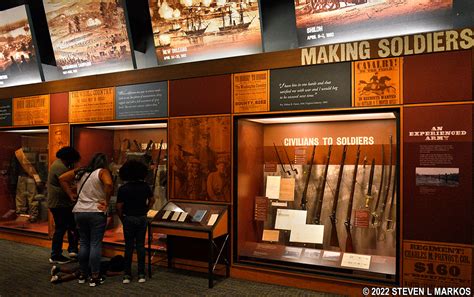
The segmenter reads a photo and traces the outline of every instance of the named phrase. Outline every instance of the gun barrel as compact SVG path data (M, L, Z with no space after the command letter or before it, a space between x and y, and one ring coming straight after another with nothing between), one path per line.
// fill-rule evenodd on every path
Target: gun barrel
M341 184L343 176L343 172L345 161L347 150L347 145L344 145L341 160L338 177L337 184L335 192L333 204L332 211L330 218L332 224L331 237L331 243L330 241L331 246L339 246L338 238L337 233L337 224L336 226L337 221L336 216L338 203Z
M329 145L324 172L323 177L321 184L319 196L315 204L315 214L314 223L316 224L320 224L321 213L322 211L322 207L324 196L325 188L327 180L327 176L330 163L330 159L331 155L332 145Z
M315 156L316 145L314 145L313 148L311 157L310 161L310 165L305 183L303 192L301 200L301 206L302 210L306 210L307 198L307 192L309 184L311 177L313 164L314 154Z
M273 143L277 158L279 162L283 174L286 173L289 175L291 175L290 171L285 170L285 168L282 161L277 148L275 144L276 143Z

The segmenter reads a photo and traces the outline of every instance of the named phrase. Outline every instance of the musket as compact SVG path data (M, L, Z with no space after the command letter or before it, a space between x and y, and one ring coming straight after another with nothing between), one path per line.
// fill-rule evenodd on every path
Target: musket
M324 196L325 188L327 180L328 171L330 162L331 153L332 145L329 145L323 176L322 182L320 188L319 196L315 204L315 214L314 221L313 219L314 224L320 224L321 215Z
M379 204L382 191L383 184L384 178L385 165L384 160L384 146L382 143L382 156L381 165L382 167L381 172L380 181L377 198L376 205L373 212L372 211L372 216L374 216L374 214L376 214ZM371 218L374 219L373 217ZM373 223L373 220L372 221Z
M285 169L282 161L279 154L276 146L275 143L273 143L276 154L281 168L283 172L284 173L288 173L286 174L291 175L291 172L286 170Z
M356 182L357 176L358 166L360 155L360 145L358 145L356 158L353 175L351 186L351 190L349 200L347 212L346 216L346 220L344 224L347 232L346 247L345 252L353 252L354 250L353 246L353 242L351 234L351 222L353 203L355 191Z
M310 166L307 175L301 200L301 208L302 210L306 210L307 198L307 192L311 176L312 173L313 161L315 153L316 145L313 146L312 154L310 160Z
M369 177L368 187L366 197L365 204L365 208L369 208L370 200L373 199L372 194L373 179L374 175L375 167L375 158L372 159L372 160L370 172Z
M397 185L397 176L398 178L397 169L396 171L396 175L394 179L394 185L392 191L391 202L389 206L388 212L387 225L387 231L392 231L393 229L393 217L392 210L395 198L396 189Z
M374 211L372 218L372 225L376 225L379 223L378 220L379 217L383 218L384 209L387 201L390 189L392 170L392 156L393 152L392 147L392 135L390 135L389 141L390 145L389 150L389 159L390 157L389 163L389 167L388 180L385 191L385 194L382 201L380 215L378 214L377 209L376 207Z
M153 186L153 194L155 189L156 184L156 180L160 162L162 149L163 139L161 139L159 147L158 155L156 161L155 169L154 173Z
M333 246L339 246L339 245L336 222L337 223L336 215L339 195L343 176L343 172L345 161L347 149L347 145L344 145L343 150L339 171L337 183L335 192L334 196L334 200L332 210L332 214L331 212L330 218L332 226L331 235L330 245Z
M291 171L295 172L296 176L298 173L297 169L293 167L292 163L286 150L284 145L283 143L283 148L289 164L290 166Z
M136 139L133 140L135 147L136 147L138 152L143 152L142 148L141 147L137 141Z

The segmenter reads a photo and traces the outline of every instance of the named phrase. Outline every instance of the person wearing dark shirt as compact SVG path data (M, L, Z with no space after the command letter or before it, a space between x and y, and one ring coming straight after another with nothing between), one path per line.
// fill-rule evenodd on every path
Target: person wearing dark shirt
M138 282L145 282L145 239L147 224L147 211L151 208L155 201L152 191L149 185L144 181L147 175L148 169L145 164L137 160L127 160L119 170L119 176L126 183L118 189L116 209L119 216L123 224L123 229L125 241L125 273L123 279L123 284L130 283L131 279L131 265L134 248L135 246L137 251L138 273Z

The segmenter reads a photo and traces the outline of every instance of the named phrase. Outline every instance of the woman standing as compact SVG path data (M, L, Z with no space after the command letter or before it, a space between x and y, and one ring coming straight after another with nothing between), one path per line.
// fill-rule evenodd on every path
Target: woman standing
M77 202L73 209L77 225L79 229L80 241L79 261L80 269L79 283L84 283L87 275L91 272L89 281L89 285L93 287L103 282L104 278L100 274L100 264L102 248L102 242L106 227L106 212L113 189L113 183L111 175L108 169L108 163L106 155L102 153L96 153L87 167L81 169L69 171L60 176L60 184L73 201L77 198ZM74 192L73 184L76 178L78 174L77 193Z

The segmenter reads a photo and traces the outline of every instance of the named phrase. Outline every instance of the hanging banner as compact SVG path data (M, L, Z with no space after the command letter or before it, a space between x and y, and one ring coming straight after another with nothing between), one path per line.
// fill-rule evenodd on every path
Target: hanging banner
M234 113L257 112L265 112L269 110L269 71L259 71L257 72L253 72L234 74L233 77L233 99Z
M18 126L48 125L50 120L50 95L39 95L35 96L16 98L13 99L13 126Z
M114 98L115 92L113 87L107 88L89 90L70 92L69 97L69 122L74 123L80 122L99 121L114 120Z
M353 106L357 107L362 106L392 105L401 103L401 97L403 93L402 88L402 68L403 58L387 58L389 59L371 60L353 62L352 69L353 79Z

